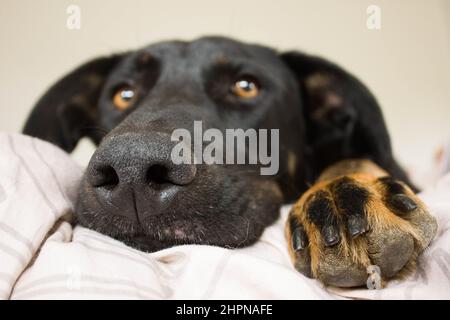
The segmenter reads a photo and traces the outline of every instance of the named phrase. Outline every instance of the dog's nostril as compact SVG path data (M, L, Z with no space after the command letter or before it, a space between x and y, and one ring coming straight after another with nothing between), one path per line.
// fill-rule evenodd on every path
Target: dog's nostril
M168 168L162 165L156 164L157 165L152 165L147 171L146 175L146 179L147 183L154 183L158 184L171 183L171 182L168 176L169 171Z
M110 190L114 189L119 183L119 178L114 168L110 166L107 166L97 169L96 178L94 183L94 187L101 187Z

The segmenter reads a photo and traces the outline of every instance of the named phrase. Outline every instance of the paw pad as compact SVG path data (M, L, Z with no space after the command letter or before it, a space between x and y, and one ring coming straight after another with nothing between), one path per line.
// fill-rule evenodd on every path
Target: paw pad
M346 287L369 285L374 288L381 288L382 280L391 278L413 266L416 257L430 243L436 232L437 227L436 222L421 202L406 185L389 177L379 178L369 174L350 174L350 175L320 182L305 193L291 210L286 232L291 243L290 253L297 269L305 275L322 280L325 284ZM369 280L366 276L370 269Z

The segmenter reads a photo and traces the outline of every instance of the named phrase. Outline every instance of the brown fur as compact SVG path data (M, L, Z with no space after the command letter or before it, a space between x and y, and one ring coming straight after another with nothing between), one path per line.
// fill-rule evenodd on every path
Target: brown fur
M384 184L379 181L380 177L387 176L386 172L367 160L350 160L340 162L324 171L317 183L306 192L291 209L289 222L293 219L303 226L309 241L308 249L311 259L311 275L315 278L321 278L320 265L325 255L334 249L338 256L351 260L355 264L365 269L369 265L375 264L371 257L370 244L365 234L352 239L345 231L343 214L336 206L333 192L330 187L334 181L344 176L352 179L354 183L368 191L370 196L365 206L368 228L372 234L383 234L389 231L396 230L406 237L411 237L414 241L414 251L410 259L398 274L398 276L403 276L414 269L416 256L423 250L427 240L416 225L401 215L396 214L386 204L385 200L387 191ZM334 205L334 211L337 216L340 227L340 233L341 241L336 245L330 248L325 246L322 240L320 231L314 223L309 220L306 211L307 205L313 201L318 191L325 192ZM419 206L415 211L427 212L425 206L406 185L402 184L405 188L406 194ZM289 252L294 264L298 264L298 259L305 256L295 252L289 244ZM288 222L285 229L287 240L291 245L292 235Z

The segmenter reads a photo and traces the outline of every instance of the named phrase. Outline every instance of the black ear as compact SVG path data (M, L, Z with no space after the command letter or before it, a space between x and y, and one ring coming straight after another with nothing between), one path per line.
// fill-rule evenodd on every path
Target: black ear
M302 97L303 110L306 124L307 143L309 147L309 161L314 167L316 175L327 166L337 161L348 158L369 158L395 177L408 183L406 175L393 158L389 135L379 105L371 93L357 78L333 63L321 58L297 52L288 52L281 56L297 79Z
M100 93L103 86L108 75L121 59L123 55L116 55L108 57L99 58L84 64L70 73L53 85L37 103L34 107L26 123L22 133L49 141L70 152L74 149L78 141L83 137L90 137L97 145L102 137L103 133L96 128L97 124L98 112L97 106Z

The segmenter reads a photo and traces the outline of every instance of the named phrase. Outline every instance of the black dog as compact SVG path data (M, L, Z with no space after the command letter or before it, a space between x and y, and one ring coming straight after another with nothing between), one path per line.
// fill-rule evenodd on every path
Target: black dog
M345 159L367 158L394 178L408 182L406 175L393 158L388 133L376 100L360 81L334 64L319 58L295 52L281 54L263 46L246 44L220 37L207 37L191 42L172 41L155 44L136 51L94 60L73 71L53 86L36 105L24 129L24 133L50 141L71 152L81 137L90 137L99 147L91 160L82 182L76 213L77 223L113 237L141 250L153 251L179 244L195 243L215 245L235 248L250 245L258 239L265 228L277 219L280 205L294 201L303 194L327 167ZM202 121L204 128L280 129L280 162L278 174L274 176L261 176L258 165L176 165L171 162L170 153L174 145L170 137L174 129L183 128L191 131L195 120ZM332 247L341 242L349 230L352 240L370 229L365 211L371 194L369 183L348 177L337 192L324 196L321 203L308 199L317 207L303 217L301 212L292 212L288 232L294 259L312 259L313 270L296 265L305 274L318 276L317 261L321 257L299 255L317 230L320 235L317 246ZM405 212L417 209L417 203L407 188L392 179L380 182L393 188L389 196L405 195L394 204ZM326 200L339 202L339 196L349 200L335 210L344 212L346 207L353 206L348 218L336 219ZM358 166L356 170L338 172L347 174L365 170ZM378 201L390 202L387 197ZM410 253L405 261L413 259ZM349 192L357 195L349 198ZM350 219L354 215L359 219Z

